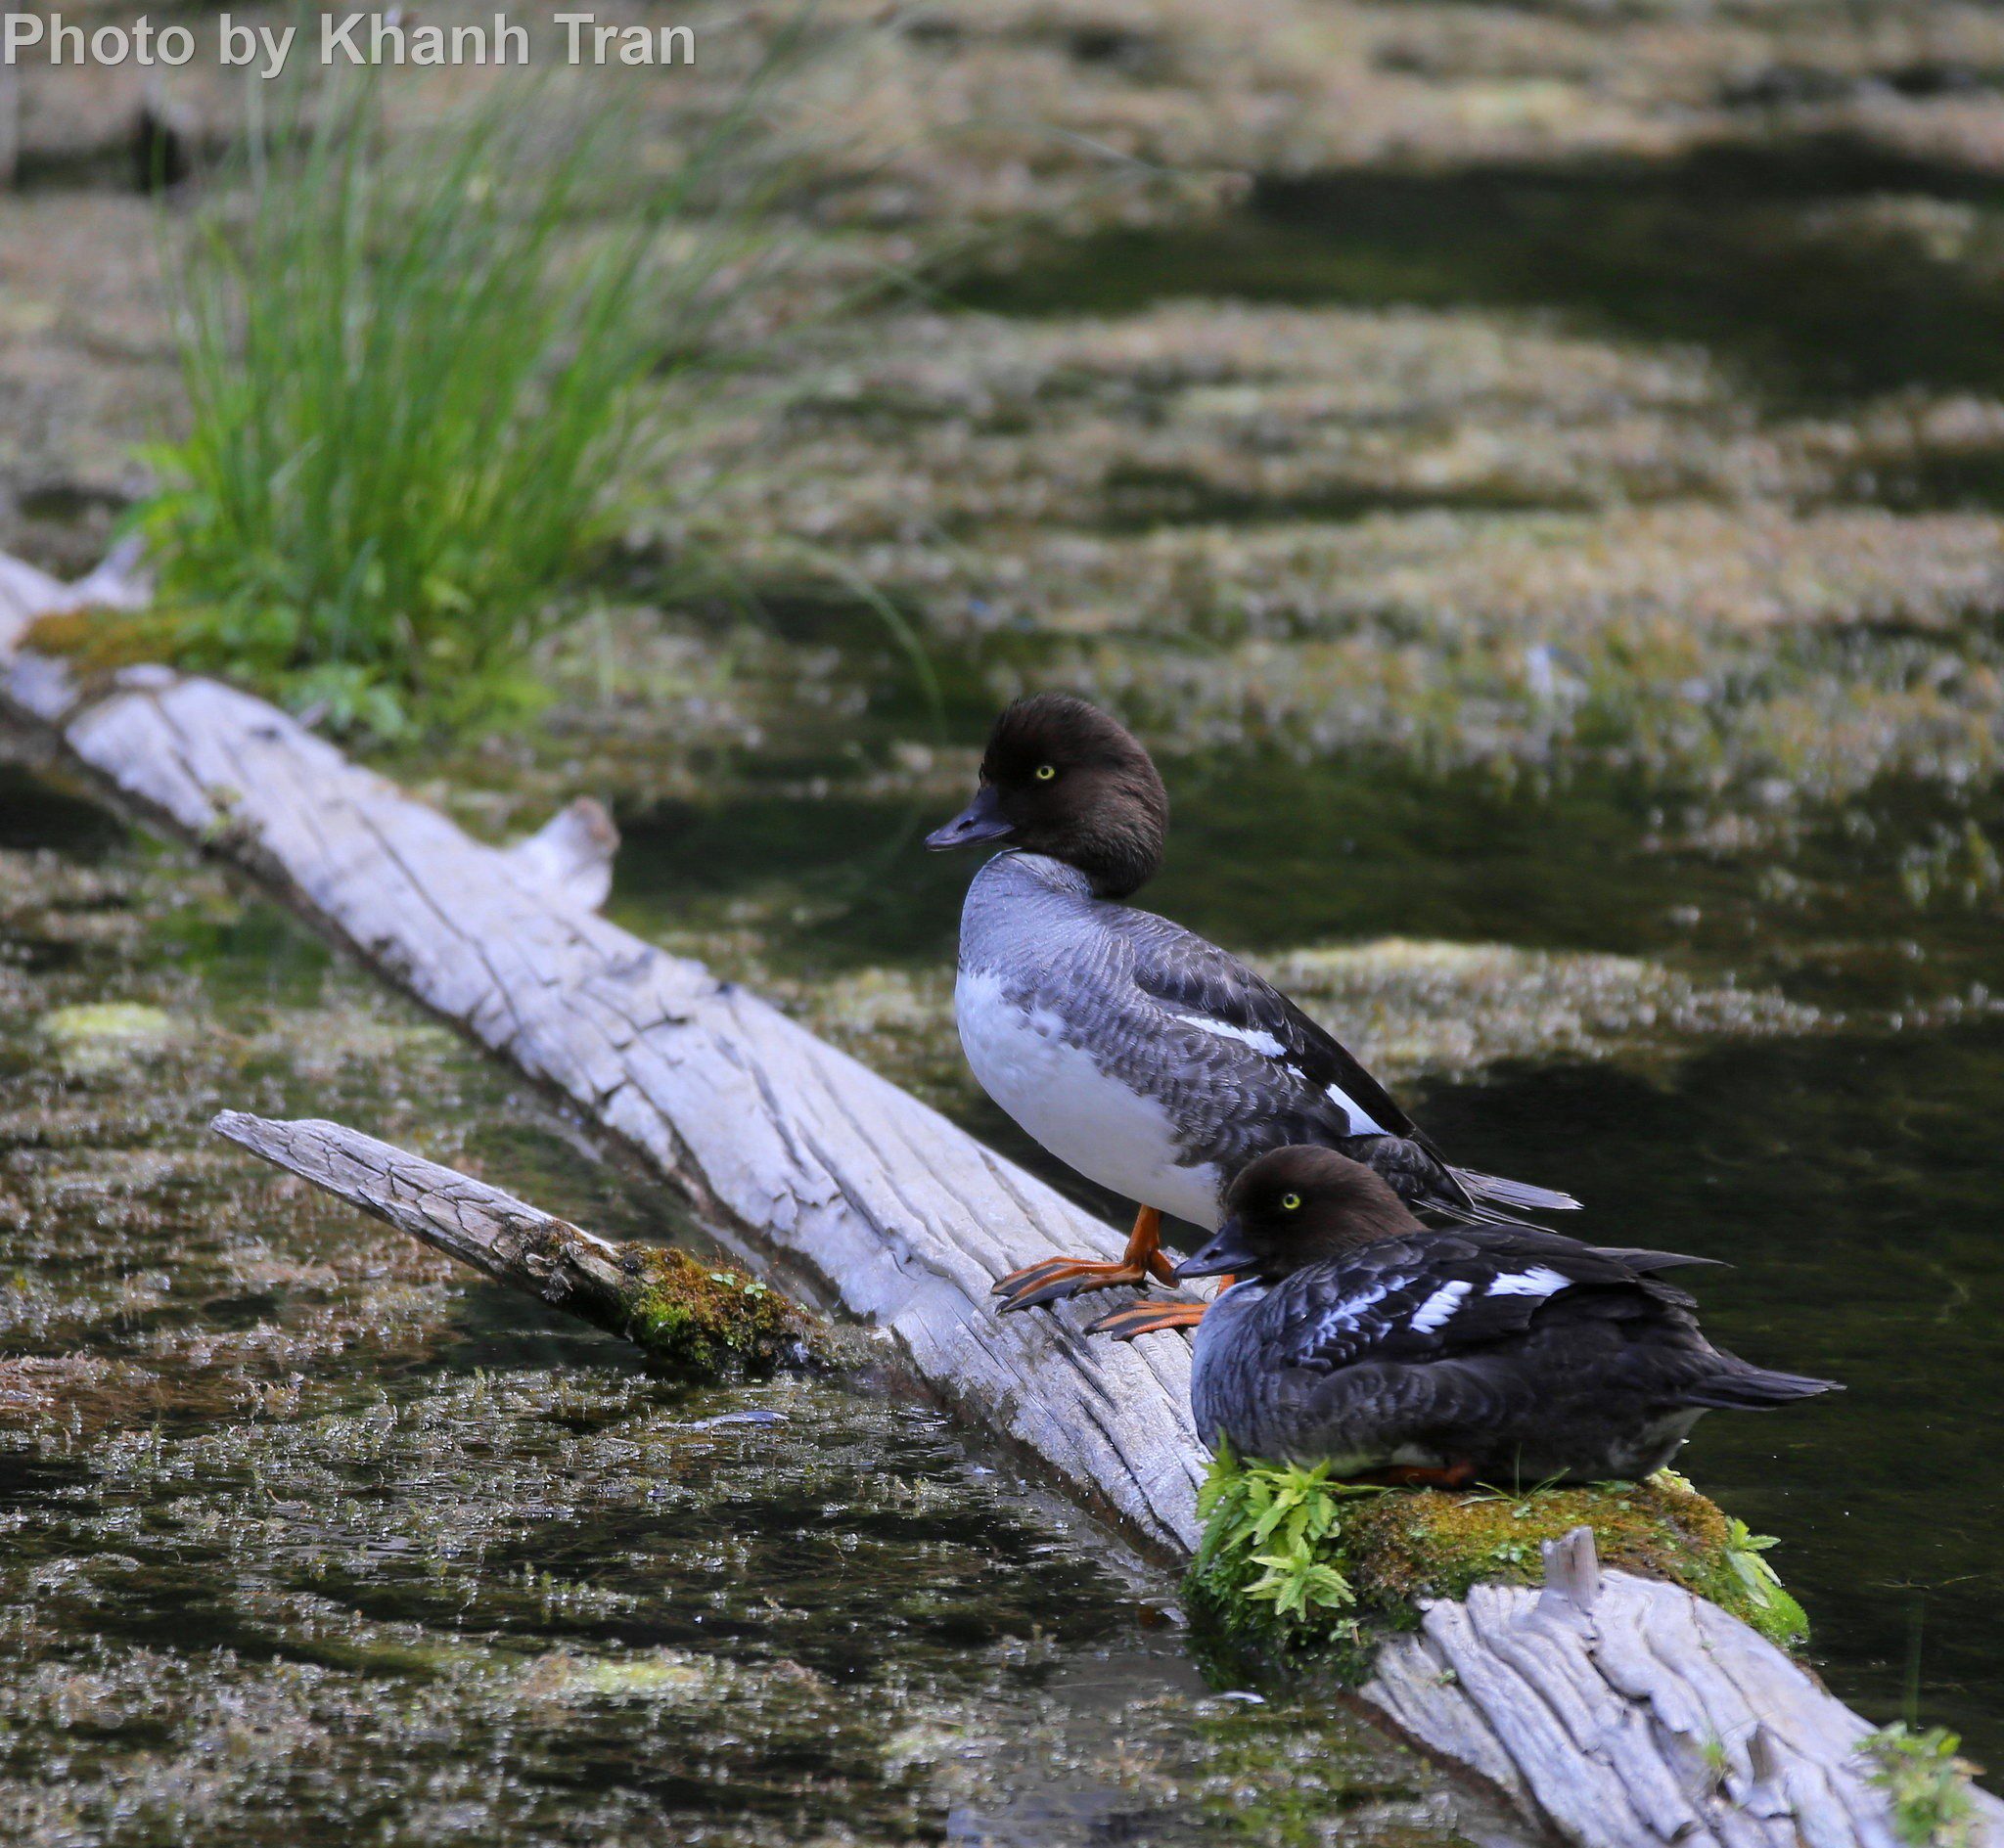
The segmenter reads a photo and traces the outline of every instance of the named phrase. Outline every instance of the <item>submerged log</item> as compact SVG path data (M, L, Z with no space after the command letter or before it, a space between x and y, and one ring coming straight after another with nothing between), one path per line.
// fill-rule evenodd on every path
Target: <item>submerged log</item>
M1199 1535L1193 1496L1207 1462L1188 1414L1188 1346L1173 1337L1122 1347L1081 1337L1089 1305L1004 1319L992 1314L988 1285L1012 1268L1060 1252L1116 1253L1120 1235L752 995L596 918L561 869L575 855L487 848L268 704L212 681L137 668L86 695L60 663L9 649L9 610L0 603L0 712L121 808L239 867L409 993L632 1144L732 1241L785 1260L846 1312L891 1332L917 1375L963 1416L1007 1439L1062 1487L1160 1555L1184 1556ZM1590 1848L1679 1842L1738 1848L1891 1848L1890 1806L1856 1748L1870 1729L1746 1625L1679 1588L1598 1570L1576 1539L1542 1595L1495 1586L1429 1607L1419 1634L1387 1646L1361 1697L1373 1713L1442 1759L1486 1778L1532 1819ZM2004 1844L2004 1805L1976 1791L1974 1832ZM291 1125L291 1140L262 1129L265 1153L354 1133Z

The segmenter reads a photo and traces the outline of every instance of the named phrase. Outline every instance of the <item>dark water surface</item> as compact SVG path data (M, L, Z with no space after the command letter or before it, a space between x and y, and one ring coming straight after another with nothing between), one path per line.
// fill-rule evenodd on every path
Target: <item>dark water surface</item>
M1610 333L1703 343L1749 367L1785 393L1819 399L1920 385L1996 390L2004 383L2004 348L1995 338L2004 291L1993 263L1957 263L1921 241L1875 229L1856 208L1876 199L1924 199L1974 215L2004 207L2004 186L1991 176L1838 137L1702 147L1670 160L1605 158L1407 170L1375 167L1259 181L1246 206L1205 232L1117 230L1043 251L1019 267L956 279L956 294L971 305L1012 313L1130 313L1163 297L1206 296L1290 303L1469 305L1561 308ZM1979 499L1997 482L1988 451L1947 479L1901 484L1908 501Z

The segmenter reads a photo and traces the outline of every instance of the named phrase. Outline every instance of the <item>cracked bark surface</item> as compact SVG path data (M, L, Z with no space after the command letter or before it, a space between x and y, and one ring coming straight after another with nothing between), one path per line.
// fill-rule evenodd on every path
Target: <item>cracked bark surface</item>
M615 1242L554 1216L491 1185L334 1122L316 1119L280 1120L225 1109L210 1124L211 1131L466 1264L488 1278L627 1340L684 1378L736 1377L807 1362L814 1352L813 1325L790 1300L761 1285L741 1296L732 1276L685 1253L648 1241Z
M1858 1749L1873 1730L1776 1647L1717 1607L1674 1586L1599 1567L1587 1528L1546 1545L1545 1590L1479 1585L1464 1602L1441 1600L1428 1605L1418 1634L1387 1645L1362 1694L1437 1756L1466 1764L1543 1816L1565 1839L1582 1843L1683 1844L1696 1848L1898 1848L1887 1799ZM1971 1840L2004 1840L2004 1802L1972 1787Z
M1000 1319L988 1286L1009 1270L1060 1252L1116 1256L1123 1238L750 993L594 916L599 830L587 815L536 851L489 849L266 703L212 682L140 667L86 695L60 664L11 650L22 608L63 590L0 569L0 717L123 810L238 866L407 992L626 1140L738 1241L787 1260L846 1313L891 1331L917 1375L965 1418L1007 1439L1075 1499L1161 1555L1183 1555L1199 1537L1193 1498L1207 1460L1189 1419L1187 1344L1173 1338L1120 1346L1081 1337L1095 1305ZM1893 1848L1888 1806L1855 1751L1869 1727L1751 1629L1680 1589L1598 1570L1575 1542L1541 1595L1495 1586L1428 1608L1420 1632L1388 1645L1360 1697L1369 1710L1438 1756L1489 1780L1564 1838L1595 1848L1682 1843L1698 1848ZM436 1169L411 1198L390 1192L372 1209L415 1214L409 1229L492 1274L531 1207L470 1197L467 1179ZM333 1125L295 1125L332 1171L370 1139ZM589 1242L574 1247L561 1307L587 1314L598 1257ZM2004 1804L1976 1791L1975 1837L2004 1844Z

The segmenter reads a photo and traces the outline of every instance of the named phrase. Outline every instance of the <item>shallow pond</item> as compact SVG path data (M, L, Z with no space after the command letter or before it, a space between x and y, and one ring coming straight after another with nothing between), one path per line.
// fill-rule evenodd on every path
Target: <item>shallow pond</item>
M1589 1203L1578 1230L1729 1258L1736 1267L1702 1284L1709 1323L1725 1342L1762 1360L1844 1378L1850 1392L1783 1419L1708 1419L1687 1456L1700 1482L1754 1526L1785 1538L1773 1558L1811 1610L1817 1650L1838 1690L1875 1714L1951 1724L1994 1766L2004 1751L2004 1481L1991 1464L2003 1398L2004 1149L1994 1130L2004 1100L2004 952L1996 860L2004 820L1999 798L1893 789L1797 822L1715 809L1694 827L1662 793L1574 785L1538 798L1341 768L1265 774L1232 763L1178 786L1180 854L1156 894L1162 909L1252 948L1379 931L1634 952L1777 988L1826 1015L1811 1035L1699 1044L1649 1070L1535 1061L1420 1090L1421 1114L1437 1137L1478 1165L1565 1184ZM1998 188L1994 178L1836 137L1706 147L1671 160L1363 169L1266 181L1204 231L1111 231L961 280L967 299L1007 314L1121 314L1166 298L1533 308L1604 334L1703 343L1765 406L1790 411L1931 389L1999 389ZM1998 504L1997 452L1981 445L1919 469L1843 480L1838 498L1906 508Z
M220 1104L355 1120L615 1233L689 1236L670 1205L531 1095L348 971L276 913L131 841L90 810L15 776L6 783L6 1139L0 1454L11 1546L0 1567L0 1819L57 1840L245 1839L621 1840L660 1826L715 1841L1439 1838L1495 1825L1368 1734L1218 1694L1195 1670L1166 1581L1116 1557L1064 1510L1023 1490L888 1375L691 1393L646 1377L616 1344L573 1332L200 1135ZM1784 992L1814 1025L1799 1036L1674 1040L1639 1062L1520 1059L1478 1081L1413 1087L1429 1126L1469 1161L1576 1188L1593 1209L1580 1230L1730 1258L1703 1286L1714 1331L1761 1361L1844 1377L1846 1397L1772 1418L1709 1419L1688 1455L1699 1481L1762 1532L1816 1623L1815 1652L1841 1692L1874 1713L1955 1725L1980 1755L2004 1743L2004 1584L1993 1540L2004 1498L1987 1464L2004 1377L1992 1332L2004 1296L1994 1210L2004 1166L1989 1126L2004 1096L1996 894L1981 845L2004 836L1998 803L1897 790L1740 848L1681 843L1677 816L1616 785L1528 792L1376 767L1240 760L1175 766L1176 850L1156 901L1225 940L1262 951L1392 933L1626 953ZM614 911L640 929L807 987L867 969L937 974L970 865L918 850L939 795L802 794L792 765L718 776L714 802L629 814ZM144 1011L65 1039L36 1024L55 1010L109 1001ZM1050 1164L965 1089L942 1100L1021 1158Z
M147 850L82 805L0 771L0 1839L44 1843L656 1842L801 1843L1510 1839L1495 1817L1363 1727L1208 1688L1190 1661L1168 1580L1116 1555L1091 1528L995 1467L887 1370L694 1392L649 1376L620 1343L572 1329L203 1134L216 1106L336 1115L472 1169L618 1236L690 1236L660 1192L598 1154L537 1097L337 962L276 911L236 897L209 872Z
M533 1095L342 967L290 922L19 774L0 771L0 1837L68 1842L1288 1842L1505 1839L1496 1818L1366 1731L1206 1686L1174 1610L1175 1589L1016 1480L883 1371L692 1394L202 1135L216 1106L343 1116L618 1236L689 1237L672 1204ZM1700 1485L1782 1545L1772 1556L1815 1623L1814 1652L1839 1691L1873 1715L1955 1726L1979 1757L2004 1763L2003 1359L2003 1050L1997 795L1883 788L1829 813L1681 803L1620 782L1429 778L1370 761L1178 757L1173 853L1149 901L1234 946L1272 956L1388 936L1634 958L1786 1000L1790 1031L1668 1030L1622 1057L1528 1054L1402 1086L1433 1132L1465 1160L1582 1194L1582 1234L1731 1259L1701 1285L1712 1331L1755 1360L1844 1378L1846 1396L1769 1418L1712 1417L1687 1454ZM1789 405L1906 387L1997 389L1996 275L1997 184L1835 143L1655 164L1358 174L1271 184L1207 233L1113 232L965 291L991 308L1114 314L1188 291L1252 299L1543 306L1645 339L1704 340ZM869 716L706 768L706 798L628 814L613 912L631 926L793 995L869 980L903 998L899 1031L950 1067L940 984L969 865L918 850L954 794L885 794L883 744L929 730L912 694L877 686ZM953 742L979 738L994 671L1048 645L1015 632L935 659ZM1981 445L1913 478L1840 485L1906 506L1995 503L1998 454ZM854 637L774 604L778 644L843 653L856 682L885 681ZM949 1077L934 1094L978 1132L1071 1187L985 1103ZM865 1020L850 1042L894 1063L888 1033ZM1370 503L1286 511L1348 518Z

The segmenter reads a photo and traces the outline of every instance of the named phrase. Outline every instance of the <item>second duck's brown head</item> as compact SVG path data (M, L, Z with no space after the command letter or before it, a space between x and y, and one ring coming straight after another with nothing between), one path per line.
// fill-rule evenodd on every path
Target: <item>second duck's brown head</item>
M1179 1279L1231 1273L1276 1280L1313 1263L1337 1258L1360 1246L1423 1230L1389 1185L1374 1170L1326 1148L1298 1144L1271 1151L1246 1166L1231 1184L1224 1200L1227 1217L1211 1240L1175 1271Z
M1167 793L1144 746L1116 721L1082 699L1064 694L1042 694L1016 700L1000 715L986 744L976 798L960 815L928 836L926 846L937 851L981 842L999 843L1063 861L1085 873L1099 896L1121 897L1133 892L1160 869L1167 824Z

